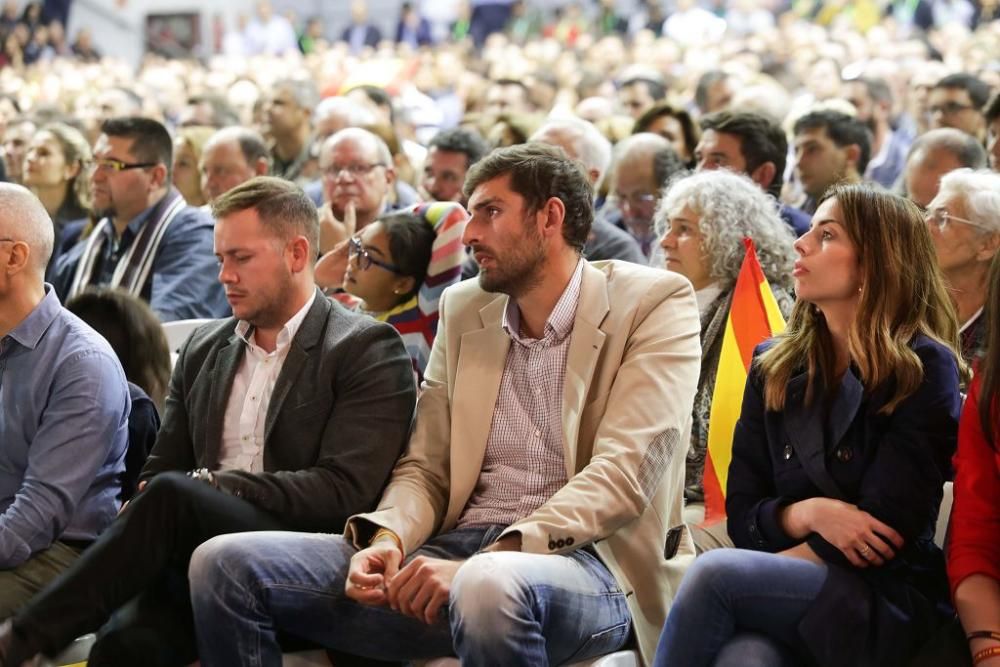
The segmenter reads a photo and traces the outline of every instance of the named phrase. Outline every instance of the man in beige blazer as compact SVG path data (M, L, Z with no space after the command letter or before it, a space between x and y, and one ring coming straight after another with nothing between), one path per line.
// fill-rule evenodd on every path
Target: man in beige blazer
M288 632L338 650L384 661L457 654L464 664L521 665L560 664L618 650L634 637L644 662L650 663L667 610L695 550L681 518L685 455L700 358L698 314L691 285L677 274L619 262L590 265L579 255L592 222L591 189L583 170L554 147L529 144L496 151L472 168L465 182L472 216L463 238L481 267L478 282L466 281L444 292L439 325L408 450L397 464L376 511L351 518L342 537L267 532L215 538L197 549L189 570L202 665L281 664L277 632Z

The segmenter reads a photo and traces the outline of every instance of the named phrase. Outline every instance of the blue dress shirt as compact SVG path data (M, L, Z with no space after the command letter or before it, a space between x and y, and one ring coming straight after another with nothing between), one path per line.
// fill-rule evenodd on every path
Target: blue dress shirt
M51 286L46 284L44 298L16 328L0 340L0 570L16 567L57 540L91 541L113 521L119 508L118 496L128 441L129 391L122 368L109 344L81 320L63 308Z

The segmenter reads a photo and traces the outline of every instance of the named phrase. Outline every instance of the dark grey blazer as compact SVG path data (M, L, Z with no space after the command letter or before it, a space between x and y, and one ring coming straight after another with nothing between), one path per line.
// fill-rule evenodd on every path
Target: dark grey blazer
M395 328L350 311L318 294L295 337L276 383L266 418L262 473L229 470L215 473L221 489L280 517L292 530L340 532L349 515L373 509L408 438L415 402L415 388L411 361ZM204 467L216 471L220 458L224 415L234 378L245 352L245 344L234 332L237 321L232 318L197 328L181 350L171 380L162 426L139 480L146 480L163 471L186 471Z

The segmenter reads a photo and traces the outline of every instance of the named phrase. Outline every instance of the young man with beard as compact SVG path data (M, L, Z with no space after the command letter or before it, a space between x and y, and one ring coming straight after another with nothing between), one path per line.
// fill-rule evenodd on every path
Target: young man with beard
M440 320L409 445L375 511L350 518L343 536L251 534L213 539L196 550L189 569L202 665L282 664L276 633L283 631L365 658L398 661L457 654L464 664L557 665L618 650L634 635L645 661L650 661L670 600L695 552L681 517L685 451L700 360L698 314L691 285L677 274L617 261L590 265L580 257L593 218L592 189L582 168L553 146L531 143L495 151L471 168L465 186L472 217L463 236L481 266L478 281L464 281L443 293Z
M155 120L141 117L128 117L104 120L94 151L90 174L94 208L99 221L91 233L58 259L53 274L53 283L60 297L66 302L93 284L120 287L145 300L163 321L222 317L229 314L223 289L216 279L217 268L212 249L213 220L207 212L188 205L178 191L171 186L172 141L165 127Z
M394 327L345 310L318 293L312 281L318 230L316 207L298 187L278 178L258 177L227 192L214 202L217 270L235 317L199 327L182 349L172 379L161 429L140 478L140 491L114 522L60 578L25 605L9 625L0 628L0 666L18 665L38 652L53 655L79 635L99 629L120 607L91 652L88 665L186 665L196 660L187 577L188 560L197 545L219 534L256 530L341 531L348 516L372 508L407 440L415 398L411 361Z

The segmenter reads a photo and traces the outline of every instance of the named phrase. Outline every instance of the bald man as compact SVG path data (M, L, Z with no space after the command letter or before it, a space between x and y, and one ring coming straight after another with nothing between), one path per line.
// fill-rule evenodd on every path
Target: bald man
M937 194L942 177L950 172L962 168L981 169L987 166L987 153L975 137L953 128L939 128L927 132L919 137L911 146L904 169L904 185L908 197L922 209L926 209Z
M129 389L118 359L105 340L61 305L52 287L42 281L53 246L53 225L42 205L25 187L0 183L0 444L0 620L5 619L75 560L81 551L111 523L119 508L120 477L124 469L130 407Z

